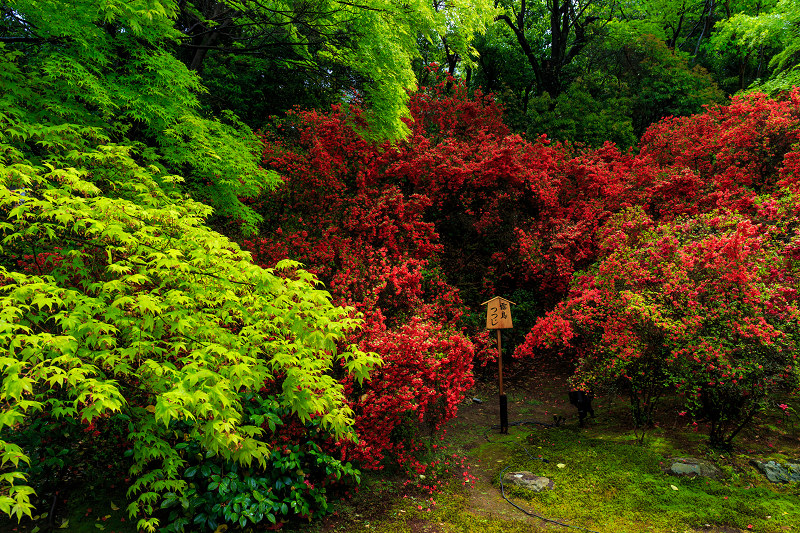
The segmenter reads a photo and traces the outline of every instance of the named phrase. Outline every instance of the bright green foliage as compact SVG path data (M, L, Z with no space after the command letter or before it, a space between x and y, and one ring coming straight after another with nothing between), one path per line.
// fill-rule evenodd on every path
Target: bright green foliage
M80 0L75 2L7 0L0 6L0 40L11 54L3 61L2 92L10 92L3 108L17 115L15 119L43 125L77 124L100 129L113 141L136 146L146 160L168 173L176 172L185 176L197 199L211 203L221 214L243 220L245 231L252 231L259 218L239 202L237 196L253 194L276 183L276 176L259 168L255 155L255 137L250 129L233 118L222 120L202 116L198 111L198 95L204 91L198 76L171 54L181 34L174 28L175 2L168 0L129 1L107 0Z
M245 230L253 230L258 219L236 199L255 196L261 188L275 183L276 174L263 171L256 163L254 137L250 129L233 118L207 117L199 112L199 99L203 94L201 58L209 54L226 54L232 57L254 55L259 61L232 62L228 69L280 68L327 71L334 67L345 67L352 87L363 88L371 109L372 132L381 137L399 137L408 132L402 120L407 114L408 91L417 87L411 60L419 56L418 38L446 42L469 65L475 53L469 44L474 33L482 31L496 13L488 0L436 4L423 0L400 5L384 0L357 3L333 0L315 2L255 1L183 2L172 0L79 0L73 3L54 0L5 0L0 3L0 42L23 53L22 71L39 86L47 122L66 122L104 127L116 142L124 138L156 148L157 162L186 177L197 199L212 202L221 214L245 221ZM218 95L208 95L215 109L227 109L236 103ZM249 71L246 79L255 85L260 78ZM208 75L225 76L212 70ZM286 95L267 95L285 99Z
M400 7L387 0L373 0L366 9L347 8L347 2L337 3L342 12L343 20L353 20L352 25L360 37L357 48L330 51L331 57L341 54L344 63L371 80L368 98L370 111L368 117L373 126L372 130L378 137L395 137L409 132L402 119L408 116L406 105L409 90L416 88L416 79L411 65L412 59L418 55L418 44L417 39L420 34L430 40L438 40L449 35L449 42L464 54L464 60L471 61L473 53L468 45L474 32L481 31L494 18L495 12L490 3L477 0L471 0L463 4L442 2L435 5L429 0L415 0Z
M349 309L331 306L329 294L316 288L316 280L290 261L279 265L281 272L253 266L248 253L204 224L211 208L168 191L180 177L162 174L157 166L139 164L131 148L113 143L99 127L38 123L33 119L48 111L21 105L38 97L35 91L18 82L22 75L13 53L2 56L3 110L0 120L0 363L2 373L0 400L0 511L20 517L31 512L31 487L21 469L30 460L14 440L16 429L33 413L44 409L56 416L90 421L120 410L130 417L129 436L133 446L133 457L130 513L141 518L140 527L152 531L156 524L150 517L162 493L186 490L180 475L184 461L173 446L176 440L193 439L208 453L245 465L264 464L271 452L258 426L242 424L241 392L258 392L265 382L279 384L285 405L303 422L313 418L339 438L347 437L352 420L339 383L328 374L333 363L363 380L375 358L340 346L345 334L360 324ZM174 420L188 424L182 435L172 430Z
M351 311L331 306L328 294L315 288L316 279L287 262L280 273L253 265L248 254L204 224L212 209L177 194L182 179L168 170L188 171L194 190L252 226L256 219L236 200L236 194L250 194L272 181L255 163L249 130L231 118L227 123L202 117L197 111L198 78L170 55L167 45L178 36L172 28L173 4L154 2L23 2L3 3L0 52L0 344L2 379L0 392L0 511L18 517L31 513L32 480L23 473L31 461L15 438L34 412L45 410L55 417L88 422L121 410L128 419L132 454L131 514L141 518L141 527L152 531L157 523L150 517L163 493L182 494L187 484L181 477L184 461L174 447L177 440L192 439L209 454L245 465L266 462L272 453L260 427L242 423L240 394L270 382L282 387L284 405L302 420L315 419L337 437L346 437L352 420L339 384L327 372L335 362L362 380L375 359L360 352L340 349L344 334L360 324ZM176 420L187 426L180 435L172 429Z
M324 452L315 440L325 440L331 436L321 430L317 419L306 423L278 429L277 443L270 451L267 468L260 468L256 465L242 467L231 461L224 461L202 452L196 441L182 442L175 446L190 465L183 471L183 477L190 486L185 494L168 493L161 507L169 508L168 525L162 530L168 533L200 529L215 531L220 524L238 524L242 527L249 524L286 522L297 516L309 517L326 513L328 509L327 492L328 487L344 482L360 480L360 473L349 463L344 463ZM248 395L243 398L246 421L258 425L266 419L273 432L290 414L275 396L262 397Z
M755 58L762 56L764 49L777 51L768 62L769 72L754 84L753 89L774 94L788 90L800 84L800 32L797 27L800 23L800 13L794 0L780 0L774 8L764 13L754 14L740 13L717 25L718 32L714 35L713 44L717 51L733 45L747 51L748 55Z

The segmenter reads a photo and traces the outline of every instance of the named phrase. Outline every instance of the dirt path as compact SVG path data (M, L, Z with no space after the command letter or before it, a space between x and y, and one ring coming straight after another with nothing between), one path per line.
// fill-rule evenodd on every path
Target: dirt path
M554 379L552 373L537 375L531 373L508 381L505 386L508 399L508 415L511 426L507 435L501 435L498 428L500 419L500 411L497 384L489 382L479 383L472 392L474 401L470 398L461 406L457 417L448 423L445 440L455 449L469 455L471 471L476 478L475 484L468 491L468 505L466 511L478 517L499 518L543 527L551 525L537 518L527 515L515 508L504 499L495 483L500 472L505 468L515 442L523 442L531 426L517 426L513 424L525 421L552 422L554 415L564 416L569 420L575 416L575 410L567 401L567 385L563 379Z

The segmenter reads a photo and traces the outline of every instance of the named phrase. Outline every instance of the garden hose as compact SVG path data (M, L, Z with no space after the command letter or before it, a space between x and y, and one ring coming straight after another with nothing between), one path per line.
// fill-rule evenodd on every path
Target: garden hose
M502 498L515 508L527 515L541 520L545 522L564 527L588 532L589 533L599 533L599 532L586 528L575 526L544 517L540 515L524 509L512 501L505 495L503 479L504 473L512 467L508 466L501 472L500 479L500 486ZM533 457L527 448L517 442L511 441L496 441L504 444L515 445L521 448L532 462L535 459L549 464L549 460L542 457ZM517 426L527 424L534 424L549 428L558 427L557 425L533 421L521 421L510 423L509 426ZM488 435L488 430L483 434L487 441L492 442ZM501 427L495 424L489 429L498 429Z
M564 527L585 531L591 533L600 533L590 529L564 523L551 519L546 518L540 515L524 509L513 502L505 495L504 491L503 476L507 470L508 470L512 467L508 466L501 472L500 480L501 496L510 504L514 507L527 515L541 520L546 522Z

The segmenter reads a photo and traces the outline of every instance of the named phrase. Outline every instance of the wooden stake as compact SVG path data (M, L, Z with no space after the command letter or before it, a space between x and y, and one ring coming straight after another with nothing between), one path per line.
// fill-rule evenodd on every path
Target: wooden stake
M497 329L497 334L498 356L499 380L499 394L502 395L504 394L503 383L503 369L502 360L501 337L501 330Z
M501 335L501 330L513 328L510 305L515 305L515 303L500 297L495 297L487 301L481 305L487 305L487 313L486 328L490 330L493 329L497 330L498 362L499 390L500 410L501 424L500 422L501 433L508 433L507 397L504 392Z
M501 330L497 329L498 356L499 382L499 396L500 418L500 434L508 434L508 422L507 399L506 395L504 394L503 383L502 355L501 336Z

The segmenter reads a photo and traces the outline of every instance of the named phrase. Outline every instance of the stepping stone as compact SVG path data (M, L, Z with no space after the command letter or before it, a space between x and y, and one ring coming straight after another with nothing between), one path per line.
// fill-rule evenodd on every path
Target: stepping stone
M721 471L713 464L705 460L689 457L680 458L671 458L670 466L666 469L666 473L678 476L688 476L692 477L699 476L714 479L721 477Z
M511 485L535 492L541 492L545 490L553 490L554 486L554 482L548 478L536 475L527 471L521 471L519 472L508 472L503 477L503 483L506 485Z
M779 483L800 482L800 463L791 463L781 464L773 460L767 462L763 462L756 460L751 460L750 463L756 467L771 483Z

